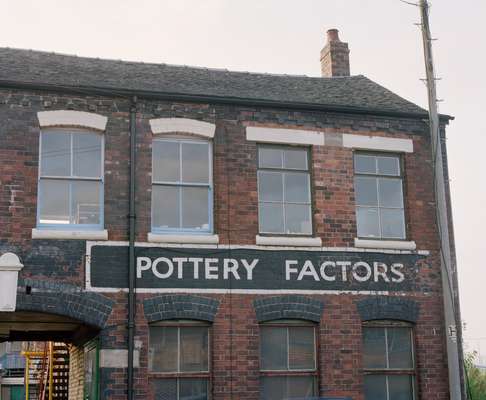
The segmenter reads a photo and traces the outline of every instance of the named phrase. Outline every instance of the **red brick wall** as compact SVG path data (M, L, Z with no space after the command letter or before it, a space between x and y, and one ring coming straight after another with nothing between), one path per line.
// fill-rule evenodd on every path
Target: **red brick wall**
M148 119L163 117L186 117L217 123L214 144L214 226L222 244L255 244L255 236L258 232L258 216L256 143L246 141L245 126L252 125L407 138L414 139L414 152L404 156L407 227L409 238L417 243L418 249L430 250L432 254L420 263L415 292L406 295L420 303L420 318L415 328L420 399L444 400L448 397L440 273L429 145L426 125L418 120L270 109L246 108L217 105L143 101L138 105L137 124L137 240L144 242L150 229L151 169L151 135ZM36 224L39 125L36 116L37 111L67 109L94 112L108 116L105 141L105 224L110 240L127 240L129 151L128 112L129 105L126 100L29 92L0 90L0 252L13 251L22 255L25 265L21 277L72 283L84 287L84 240L77 244L51 240L31 240L31 230ZM254 295L213 295L221 304L212 329L213 398L217 400L230 399L257 399L259 382L259 330L253 306ZM361 322L356 309L357 295L341 294L314 296L326 304L319 327L319 383L321 395L351 396L353 400L362 400ZM353 247L356 234L354 203L352 149L335 146L321 146L312 148L314 234L322 238L323 246ZM106 294L117 301L101 338L101 348L126 348L126 293ZM135 374L137 399L148 399L148 379L147 362L148 328L140 301L152 295L138 295L136 337L142 342L141 367ZM121 368L102 371L102 398L114 400L125 398L125 370Z

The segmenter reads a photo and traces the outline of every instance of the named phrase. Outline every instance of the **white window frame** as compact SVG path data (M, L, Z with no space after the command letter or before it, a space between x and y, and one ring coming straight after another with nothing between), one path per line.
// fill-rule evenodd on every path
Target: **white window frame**
M257 182L258 204L258 217L259 233L268 236L287 236L312 237L314 226L313 222L312 193L311 167L310 154L310 150L308 147L298 146L280 145L262 144L257 147ZM284 151L287 149L295 149L304 150L306 153L307 169L305 170L293 168L289 168L281 167L282 168L264 167L260 167L260 153L261 149L276 149ZM311 230L307 233L286 233L285 206L287 204L305 205L309 207ZM285 173L298 173L307 175L308 180L309 198L309 203L285 202L285 181L284 177ZM283 205L283 210L284 232L269 232L262 229L260 222L260 203L281 204ZM282 202L278 201L264 201L260 200L260 188L259 181L261 172L277 173L281 175L283 183L283 190L282 194L283 198Z
M157 137L153 138L152 145L156 142L167 142L172 143L176 142L181 144L186 143L203 143L208 145L208 172L209 176L208 183L186 183L182 182L154 181L154 166L153 145L152 148L152 179L151 186L152 190L151 201L151 233L158 234L179 234L202 235L209 235L213 233L214 227L214 217L213 213L214 209L213 172L213 145L212 141L203 139L182 137L178 136L172 136L168 137ZM154 186L183 187L199 187L208 189L208 229L178 228L163 228L155 227L153 223L154 221L153 214L155 205L153 201L153 190ZM180 146L179 151L180 172L182 170L182 146ZM181 199L179 196L179 220L182 221L182 208Z
M46 127L41 130L39 137L38 189L37 192L37 207L36 222L37 228L42 230L77 231L96 231L103 230L104 224L104 185L105 181L104 166L105 140L104 136L101 132L89 129L77 128L62 128ZM99 224L51 224L41 223L40 215L42 200L41 198L40 183L42 179L59 180L72 182L81 181L100 182L101 187L99 196L100 208L99 206L100 220ZM70 158L71 162L70 169L71 176L43 176L41 171L42 159L42 146L43 134L53 132L61 135L65 134L70 136ZM101 144L100 177L83 177L73 176L73 134L95 134L100 136ZM69 215L72 215L71 209L72 205L70 200L69 205ZM71 187L69 188L69 198L71 201Z
M407 241L407 221L405 197L403 160L401 154L393 153L359 151L353 152L353 161L354 183L357 177L367 177L376 179L376 191L378 204L376 206L360 205L355 201L356 228L358 224L358 208L374 208L378 210L378 218L379 236L360 236L357 230L357 239L362 240L389 241ZM399 171L399 175L388 175L377 173L373 174L369 173L361 173L356 171L355 157L359 155L377 158L380 157L392 157L398 159ZM378 179L399 179L401 184L402 207L382 207L379 203L379 196ZM403 237L387 236L382 236L381 209L399 210L403 210L403 215L404 233Z

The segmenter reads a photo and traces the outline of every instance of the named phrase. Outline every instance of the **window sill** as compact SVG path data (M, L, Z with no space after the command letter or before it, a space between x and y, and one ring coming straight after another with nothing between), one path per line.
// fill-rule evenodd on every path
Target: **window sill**
M108 230L63 230L45 229L41 229L33 228L32 231L32 239L70 239L74 240L78 239L85 240L108 240Z
M377 240L356 238L354 240L355 247L359 248L378 249L408 250L416 250L416 243L413 241L388 240Z
M256 245L279 246L288 246L311 247L322 247L322 241L320 237L299 237L277 236L263 236L257 235L256 238Z
M219 244L219 236L214 234L202 235L188 235L180 234L178 235L170 234L148 233L148 242L161 243L167 243L190 244Z

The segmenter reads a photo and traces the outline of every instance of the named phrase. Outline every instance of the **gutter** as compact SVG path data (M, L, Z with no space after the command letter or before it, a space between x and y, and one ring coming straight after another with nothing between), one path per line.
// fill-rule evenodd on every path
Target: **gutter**
M61 85L44 83L23 82L4 80L0 80L0 88L50 91L62 93L92 95L112 97L132 98L134 95L141 99L153 100L184 101L190 102L232 105L268 107L300 110L303 111L320 111L374 116L406 118L421 120L428 120L429 116L425 109L422 113L404 112L348 106L331 105L301 102L283 101L264 99L256 99L220 96L177 93L130 89L122 89L109 87L87 86L77 85L79 86ZM455 120L453 116L441 114L440 117L441 122L447 123L451 120Z

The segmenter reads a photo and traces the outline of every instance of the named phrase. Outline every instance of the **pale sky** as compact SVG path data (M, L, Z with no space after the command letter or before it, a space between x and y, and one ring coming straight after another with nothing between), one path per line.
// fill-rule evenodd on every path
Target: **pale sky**
M419 10L398 0L140 0L136 2L132 0L1 0L0 46L52 51L83 56L225 68L234 70L320 76L319 52L325 43L325 29L339 28L341 40L349 42L352 74L363 74L404 97L424 107L427 103L425 86L420 80L424 75L423 53L419 28L413 24L419 22ZM481 227L486 224L486 188L485 169L486 125L482 115L486 110L486 53L483 46L486 36L486 2L481 0L436 0L432 2L431 27L434 38L434 53L437 75L443 79L438 82L438 96L443 99L439 111L455 116L448 129L448 149L463 318L467 325L465 335L468 347L480 350L486 365L486 268L482 253L486 248Z

